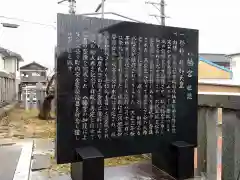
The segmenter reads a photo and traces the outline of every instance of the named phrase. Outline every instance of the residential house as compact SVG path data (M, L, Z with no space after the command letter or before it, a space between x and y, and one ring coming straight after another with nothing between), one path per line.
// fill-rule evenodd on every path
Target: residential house
M17 95L19 91L20 78L19 67L19 63L22 62L23 62L23 58L18 54L9 50L0 47L0 73L1 71L0 78L0 85L1 83L0 90L0 96L1 94L0 100L1 102L10 101L18 97Z
M217 56L215 53L215 57L222 57L218 59L210 59L210 60L204 58L200 55L199 59L198 80L198 101L199 105L222 106L226 108L234 108L240 106L240 82L234 81L234 77L239 74L231 66L232 64L232 59L227 55L221 55ZM225 67L221 64L217 64L214 62L226 62ZM210 58L214 56L208 56ZM225 61L223 57L226 57ZM229 65L226 64L229 63ZM230 68L225 68L228 67Z
M41 65L40 64L33 61L33 62L28 64L21 67L20 68L21 84L24 86L36 86L37 83L43 83L41 84L46 85L47 83L47 72L48 68Z
M236 54L231 54L227 55L230 60L231 67L233 74L232 80L236 83L240 85L240 53L234 53Z
M200 57L199 58L199 79L213 79L224 80L231 79L232 77L232 71L230 69L213 62L213 61ZM225 65L228 63L226 62L224 63L226 63Z
M231 71L231 78L229 79L208 79L208 81L214 81L220 83L231 84L240 85L240 60L240 53L232 54L212 54L203 53L199 54L200 58L207 60L222 67Z
M202 92L225 92L240 93L240 89L239 85L238 85L232 81L233 73L230 69L225 68L205 59L204 59L200 57L199 60L199 70L198 74L199 82L199 91Z
M228 55L224 54L220 54L206 53L201 53L199 54L200 58L207 60L214 63L215 64L223 67L229 69L231 69L231 60Z

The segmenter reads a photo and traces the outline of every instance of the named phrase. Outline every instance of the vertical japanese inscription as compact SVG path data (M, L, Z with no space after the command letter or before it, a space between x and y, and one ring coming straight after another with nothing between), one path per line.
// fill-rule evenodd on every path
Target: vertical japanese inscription
M185 41L182 39L180 39L179 42L179 58L180 58L178 66L180 76L179 77L179 89L184 89L185 87L185 81L184 83L185 79L184 81L185 70L184 68L185 64L184 53Z
M166 75L167 73L166 82L167 83L166 90L167 99L166 106L166 118L167 132L170 132L171 126L171 109L172 104L171 100L172 86L172 43L171 39L169 39L165 42L167 42L167 70Z
M160 119L161 127L161 132L166 130L166 126L167 128L165 119L166 113L166 94L165 90L166 80L166 62L166 41L165 39L161 39L160 52L161 65L160 76L160 92L161 96L160 101L160 113L161 121Z
M137 63L136 59L137 55L137 39L134 35L132 38L131 36L131 83L131 98L130 96L131 102L131 107L132 107L130 111L130 136L135 136L136 131L136 115L135 108L137 107L136 104L136 77Z
M82 65L82 70L83 82L81 82L81 90L86 96L85 95L82 99L82 116L81 120L82 126L82 130L81 130L83 134L82 136L82 140L86 140L88 135L92 135L88 133L90 129L91 132L91 128L89 129L89 120L88 122L89 114L89 96L87 96L88 92L89 82L89 50L87 42L87 36L83 35L81 39L82 41L82 42L80 41L82 45L82 56L81 54L82 61L83 62L78 65ZM80 77L80 74L79 75Z
M154 86L155 68L155 55L155 45L154 38L150 38L149 41L149 82L148 80L149 88L149 102L148 100L149 106L149 119L148 123L149 135L153 135L154 133L154 129L153 129L155 125L154 114L155 110L154 109L155 105L154 98L154 94L155 90Z
M194 67L193 54L190 52L188 52L187 55L187 76L188 80L186 81L191 82L191 80L193 76L193 65ZM187 100L192 100L193 98L193 93L192 95L193 88L191 84L189 84L191 83L187 84L186 91L187 89Z
M149 91L149 40L146 36L144 39L144 44L143 55L144 59L143 66L143 134L144 136L148 135L148 133L149 127L148 129L149 123L149 115L148 111Z
M161 83L160 85L161 79L161 72L160 55L160 39L158 38L156 38L155 41L156 46L155 51L155 94L157 95L161 94ZM162 135L164 131L164 123L165 122L161 121L160 112L160 99L156 97L155 100L155 134L157 135L161 133Z
M90 89L90 104L89 121L90 135L92 139L96 138L97 134L97 125L96 121L97 117L97 106L96 108L97 100L97 73L96 75L97 69L97 64L96 57L97 59L96 45L92 42L88 44L87 44L89 48L89 53L90 57L89 61L90 65ZM85 45L87 42L87 36L86 39L84 42ZM84 38L85 40L85 37Z
M178 51L179 62L177 63L178 69L179 73L178 71L179 76L178 78L179 84L178 88L180 93L184 96L186 95L185 90L186 86L185 79L185 60L186 62L185 53L185 44L186 44L184 39L183 38L184 34L176 33L176 34L178 37L178 45L176 45L180 48L176 51ZM172 121L172 129L176 131L176 126L173 120Z
M73 36L72 32L68 32L67 37L67 66L69 71L71 72L73 68L73 64L72 53L72 46Z
M129 60L130 56L130 38L129 36L125 36L124 39L124 44L125 48L124 49L125 53L124 60L124 88L123 86L124 92L124 136L129 136L130 130L129 126L130 126L129 120L130 122L129 111L129 98L130 100L129 93L129 70L130 64Z
M78 127L80 126L81 112L80 101L81 103L80 92L80 81L81 69L80 65L81 57L81 42L80 33L78 32L76 32L76 38L75 40L76 44L75 53L74 66L73 64L74 70L75 79L74 90L75 108L75 126L76 128L74 132L76 140L80 140L79 139L84 137L84 133L86 133L85 135L87 136L87 130L82 126L83 127ZM82 135L81 133L82 131Z
M117 123L116 125L117 119L117 62L116 60L117 54L116 50L117 46L117 36L116 34L112 34L111 37L111 53L112 57L111 62L112 69L111 70L112 77L110 78L112 79L111 86L111 103L112 107L111 112L111 137L116 137L117 135L116 129L117 127Z
M103 115L104 117L103 110L103 77L104 79L103 69L104 65L103 67L104 60L103 62L103 52L98 49L97 48L98 53L97 54L97 135L98 139L102 139L103 131L102 133L103 127ZM100 44L95 44L96 47L99 47Z
M137 84L136 82L137 88L136 86L137 99L136 103L138 110L136 126L136 132L138 136L142 135L142 122L143 118L142 114L143 102L142 98L143 96L142 90L143 72L143 60L142 56L143 46L143 37L138 37L138 47L137 64Z
M104 37L98 35L98 41L102 43L98 45L95 40L88 42L88 33L83 34L80 38L80 33L76 32L76 58L74 59L69 52L67 62L69 71L74 71L75 79L75 107L76 105L75 119L76 129L73 131L77 139L87 140L89 136L93 139L98 139L123 136L158 135L167 132L176 133L176 126L177 96L176 89L179 88L186 93L186 100L192 100L192 90L191 79L193 75L193 54L185 52L185 40L176 38L159 38L128 36L123 36L115 34L104 34ZM89 96L80 97L80 91L89 89ZM68 42L71 43L73 34L69 33ZM82 56L82 63L79 62ZM95 39L91 34L91 39ZM185 63L187 68L185 73ZM111 62L108 60L111 56Z
M172 43L172 53L173 51L172 60L172 106L171 119L172 117L171 122L171 127L172 133L176 133L176 107L177 99L176 97L177 93L176 95L177 81L177 59L178 55L177 57L178 44L177 40L173 40Z
M118 36L118 57L117 61L118 67L117 65L118 71L118 86L117 90L118 98L118 107L117 124L117 135L118 137L123 135L123 59L124 55L123 36Z
M109 138L109 118L110 120L109 111L109 94L110 84L108 75L109 73L109 46L110 48L109 41L109 35L106 33L103 38L104 46L104 58L105 56L104 63L105 61L104 66L104 137L105 139Z

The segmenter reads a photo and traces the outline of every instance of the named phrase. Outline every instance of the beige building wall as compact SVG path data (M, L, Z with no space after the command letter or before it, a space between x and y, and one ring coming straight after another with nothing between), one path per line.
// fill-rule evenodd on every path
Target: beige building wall
M226 71L214 66L203 61L199 61L198 78L201 79L231 79L231 72Z
M208 84L198 84L198 91L201 92L223 92L236 93L240 93L240 86L236 86L224 85Z

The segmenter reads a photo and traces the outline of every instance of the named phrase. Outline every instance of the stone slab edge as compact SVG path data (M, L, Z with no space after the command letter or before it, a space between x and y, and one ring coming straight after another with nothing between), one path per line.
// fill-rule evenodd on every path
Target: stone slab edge
M13 180L29 180L29 178L31 167L31 162L33 150L33 140L30 140L25 142L19 143L22 145L22 149L21 153L16 169Z

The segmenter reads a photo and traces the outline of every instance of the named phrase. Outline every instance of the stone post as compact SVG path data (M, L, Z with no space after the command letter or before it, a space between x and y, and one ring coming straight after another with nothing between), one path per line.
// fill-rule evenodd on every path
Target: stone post
M197 167L195 173L196 176L199 176L203 174L206 174L207 178L215 180L219 176L217 171L218 167L219 161L217 157L219 153L217 148L218 146L219 130L220 132L218 125L219 119L221 118L219 112L222 110L218 108L204 107L199 107L198 114L198 146L196 151L197 153L197 162L195 162Z
M237 180L238 174L240 170L240 119L239 112L232 110L224 110L223 113L223 147L222 166L223 164L222 171L222 179L227 180Z

